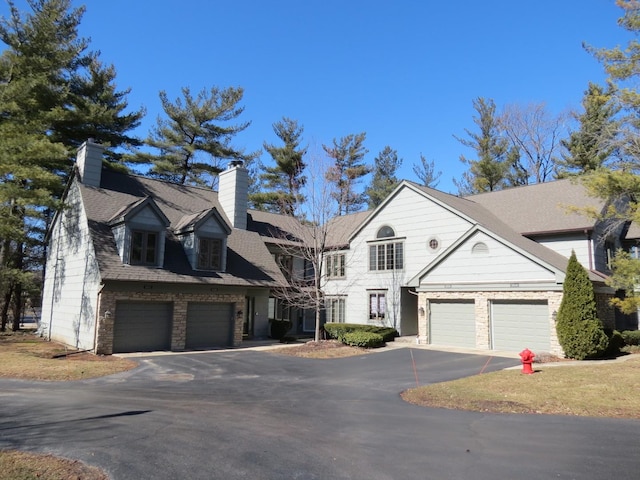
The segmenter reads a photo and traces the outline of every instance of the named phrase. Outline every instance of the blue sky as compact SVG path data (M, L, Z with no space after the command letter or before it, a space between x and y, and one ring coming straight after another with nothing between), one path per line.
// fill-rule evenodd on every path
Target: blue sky
M321 145L351 133L366 132L369 163L388 144L405 160L399 177L416 180L411 169L422 153L443 172L438 189L456 193L452 178L458 178L465 168L459 161L460 153L473 157L452 135L464 136L464 129L474 129L472 100L480 96L493 99L499 108L508 103L546 102L552 113L578 107L589 81L603 82L603 67L582 48L583 40L595 46L609 47L626 43L628 36L616 23L622 12L612 0L539 0L535 1L485 0L440 1L428 0L269 0L186 0L178 1L86 0L87 9L80 28L81 35L91 38L91 49L101 51L101 60L116 65L118 89L132 88L128 99L132 108L146 107L147 116L136 134L144 138L161 112L158 92L164 89L172 100L178 97L182 86L189 86L194 93L202 88L240 86L245 89L243 119L253 123L236 138L235 145L253 151L261 148L264 141L277 142L271 125L286 115L304 125L304 138L311 151L321 152ZM5 16L8 8L3 4L0 13Z

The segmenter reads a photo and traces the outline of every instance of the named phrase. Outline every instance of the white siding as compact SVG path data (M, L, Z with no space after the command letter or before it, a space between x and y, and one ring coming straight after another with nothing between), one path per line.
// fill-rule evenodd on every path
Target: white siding
M80 192L77 184L74 180L69 190L67 200L69 208L63 210L52 227L51 241L49 246L43 295L42 322L45 337L82 349L94 349L94 343L98 293L100 285L100 277L93 247L90 240L86 216L80 201Z
M218 238L226 237L226 232L218 222L215 218L210 217L198 227L198 234L204 236L210 236Z
M376 214L351 242L350 248L346 253L346 278L328 281L325 290L325 294L338 295L348 295L347 322L358 323L369 323L368 290L388 290L388 312L398 311L398 319L388 315L387 323L399 328L401 324L400 308L394 308L392 302L395 297L400 302L400 287L419 272L470 228L471 224L465 219L451 212L409 188L404 188L398 192L385 207ZM404 242L404 268L400 271L368 271L368 241L375 240L378 229L385 225L391 226L396 234L396 241ZM441 247L435 252L429 249L427 243L431 237L436 237Z
M505 283L550 282L555 281L555 274L526 257L483 233L479 232L469 238L425 276L421 281L422 286L430 284L450 284L463 283L467 284L480 283ZM472 253L473 246L479 242L484 243L488 248L488 253Z
M593 258L593 240L589 240L584 233L576 233L560 236L540 237L536 237L535 241L568 258L571 256L572 251L575 251L577 259L586 269L593 268L594 262L592 257L590 262L590 249Z
M158 217L155 211L148 205L142 209L129 219L126 221L134 229L148 229L152 231L156 231L160 229L164 229L164 224Z

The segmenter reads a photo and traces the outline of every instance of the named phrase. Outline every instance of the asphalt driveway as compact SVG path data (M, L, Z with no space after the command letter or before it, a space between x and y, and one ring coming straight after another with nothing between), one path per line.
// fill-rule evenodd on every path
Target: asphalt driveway
M113 479L442 479L637 479L640 468L640 421L528 415L497 415L423 408L402 402L398 393L419 383L424 385L516 365L517 360L416 349L400 348L364 356L330 360L310 360L254 351L234 351L143 357L139 368L126 373L88 381L53 383L0 380L0 447L51 453L81 460L105 469Z

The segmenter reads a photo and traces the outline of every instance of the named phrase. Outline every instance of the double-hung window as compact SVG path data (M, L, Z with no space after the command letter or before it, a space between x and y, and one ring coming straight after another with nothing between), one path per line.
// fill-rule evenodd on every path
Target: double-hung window
M369 318L373 320L384 320L386 313L386 292L370 292L369 295Z
M329 278L341 278L345 277L345 254L328 254L326 257L326 276Z
M338 296L336 297L326 297L325 299L326 321L329 323L345 323L345 314L346 298Z
M133 230L131 236L130 264L135 265L157 265L158 233L156 232Z
M222 240L213 238L204 238L200 237L198 244L198 250L197 265L199 269L208 270L221 270L222 260Z
M373 244L369 246L369 262L370 270L399 270L403 269L403 265L404 255L402 242L392 242L388 243Z

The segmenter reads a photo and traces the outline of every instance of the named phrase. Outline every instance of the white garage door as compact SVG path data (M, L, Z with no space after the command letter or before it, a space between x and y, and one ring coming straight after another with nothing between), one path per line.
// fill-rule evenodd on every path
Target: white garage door
M430 301L430 343L436 345L472 348L476 348L475 315L475 307L473 301Z
M173 304L169 302L146 302L118 301L116 305L116 314L114 324L113 353L119 353L149 351L170 350L171 346L171 334L173 310Z
M527 348L535 352L550 352L550 329L548 305L546 301L533 301L529 302L515 301L493 301L491 307L492 339L492 349L519 352Z
M195 349L224 346L232 345L233 303L211 303L189 302L187 308L186 349Z

